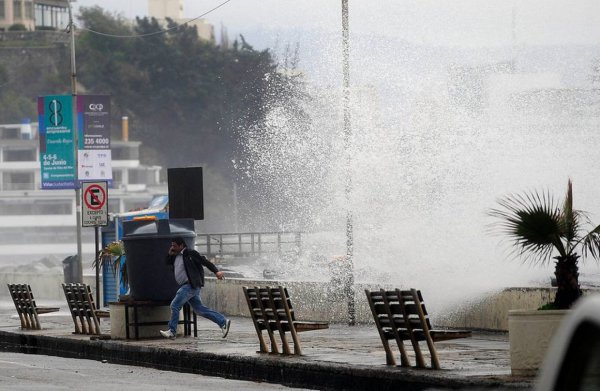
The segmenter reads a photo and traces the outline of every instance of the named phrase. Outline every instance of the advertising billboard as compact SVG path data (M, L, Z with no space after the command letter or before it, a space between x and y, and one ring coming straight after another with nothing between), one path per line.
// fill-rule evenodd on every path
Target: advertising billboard
M77 97L77 113L79 134L78 143L78 177L80 181L106 181L111 185L112 179L112 175L110 141L110 96L106 95L83 95Z
M38 98L38 114L39 130L41 177L41 189L74 189L76 180L74 136L72 113L72 97L68 95L52 95Z

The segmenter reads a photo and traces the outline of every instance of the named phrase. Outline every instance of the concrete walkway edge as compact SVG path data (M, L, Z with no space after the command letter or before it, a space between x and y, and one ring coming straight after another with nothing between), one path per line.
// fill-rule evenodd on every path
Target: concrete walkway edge
M94 360L106 360L111 363L150 367L157 369L222 377L232 379L269 382L294 387L312 388L326 390L356 390L375 389L379 391L400 389L405 390L424 390L430 388L501 388L506 389L508 385L498 380L490 379L449 379L443 376L437 376L430 370L421 371L407 370L400 368L377 368L319 362L299 362L281 356L261 355L257 357L248 357L232 355L220 355L212 353L183 351L175 349L130 345L125 342L106 340L84 340L61 337L15 333L0 330L0 349L5 351ZM524 385L517 383L508 388L522 389Z

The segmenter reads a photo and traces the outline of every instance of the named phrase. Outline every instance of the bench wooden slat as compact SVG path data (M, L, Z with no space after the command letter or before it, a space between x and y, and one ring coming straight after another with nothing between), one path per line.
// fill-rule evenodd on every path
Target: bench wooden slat
M431 336L435 342L439 341L443 341L462 338L468 338L472 336L471 331L465 330L430 330Z
M243 287L249 310L258 336L260 347L260 352L268 352L267 347L262 331L266 330L269 336L272 353L279 353L279 348L274 334L278 332L281 342L281 347L284 354L291 354L287 338L288 333L292 337L294 348L294 354L300 355L302 354L300 342L296 333L300 332L314 330L325 329L329 327L328 322L320 321L300 321L296 320L294 310L287 289L281 286L276 287Z
M109 318L110 316L110 311L108 310L102 310L97 309L95 312L96 316L100 318Z
M471 331L465 330L441 330L433 329L420 291L415 289L405 290L387 290L381 289L377 291L365 291L386 355L386 364L396 365L388 340L396 340L400 353L402 366L410 366L403 342L410 340L414 350L417 367L425 367L425 362L418 342L426 341L430 354L432 368L439 370L440 366L434 342L471 337Z
M401 365L405 367L411 366L403 342L409 338L404 322L404 318L399 305L396 291L387 291L381 290L371 292L367 290L367 297L386 355L386 365L397 365L388 340L395 340L399 349L401 358Z
M37 313L40 314L44 314L48 313L55 312L59 311L61 309L58 307L36 307Z
M41 325L37 314L44 314L59 311L59 307L38 307L36 304L33 293L29 284L7 284L12 299L21 323L21 329L41 329Z
M99 318L106 318L110 316L109 310L100 310L96 308L90 286L82 283L74 283L64 284L62 285L65 296L74 323L75 333L76 334L101 335Z
M328 329L329 327L329 323L327 322L313 321L294 321L293 323L295 328L297 332L300 332L314 330Z
M271 340L271 348L278 352L277 346L273 337L271 329L268 324L268 318L265 317L263 307L259 295L260 290L256 288L251 288L243 287L243 291L250 311L251 318L255 327L259 341L259 352L267 352L266 342L263 337L262 330L266 330Z

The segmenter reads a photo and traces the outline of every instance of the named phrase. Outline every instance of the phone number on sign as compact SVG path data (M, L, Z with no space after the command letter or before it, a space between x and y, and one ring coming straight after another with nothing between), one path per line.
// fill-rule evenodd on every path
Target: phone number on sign
M109 138L87 138L84 140L84 144L87 145L108 145L109 143Z

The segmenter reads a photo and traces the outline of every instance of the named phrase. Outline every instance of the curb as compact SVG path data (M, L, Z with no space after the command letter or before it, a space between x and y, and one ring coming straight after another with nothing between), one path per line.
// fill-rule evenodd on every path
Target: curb
M475 388L480 389L529 389L532 384L518 383L507 383L498 379L483 378L467 379L455 379L444 377L444 372L427 370L416 372L412 369L380 367L376 368L317 362L306 362L293 357L262 355L255 357L247 357L163 348L138 346L116 341L98 340L78 340L61 337L22 334L0 331L0 350L21 353L96 360L106 360L112 363L148 367L163 370L222 377L230 379L275 383L287 386L328 390L356 390L375 389L379 391L394 390L424 390L432 388L447 389Z

